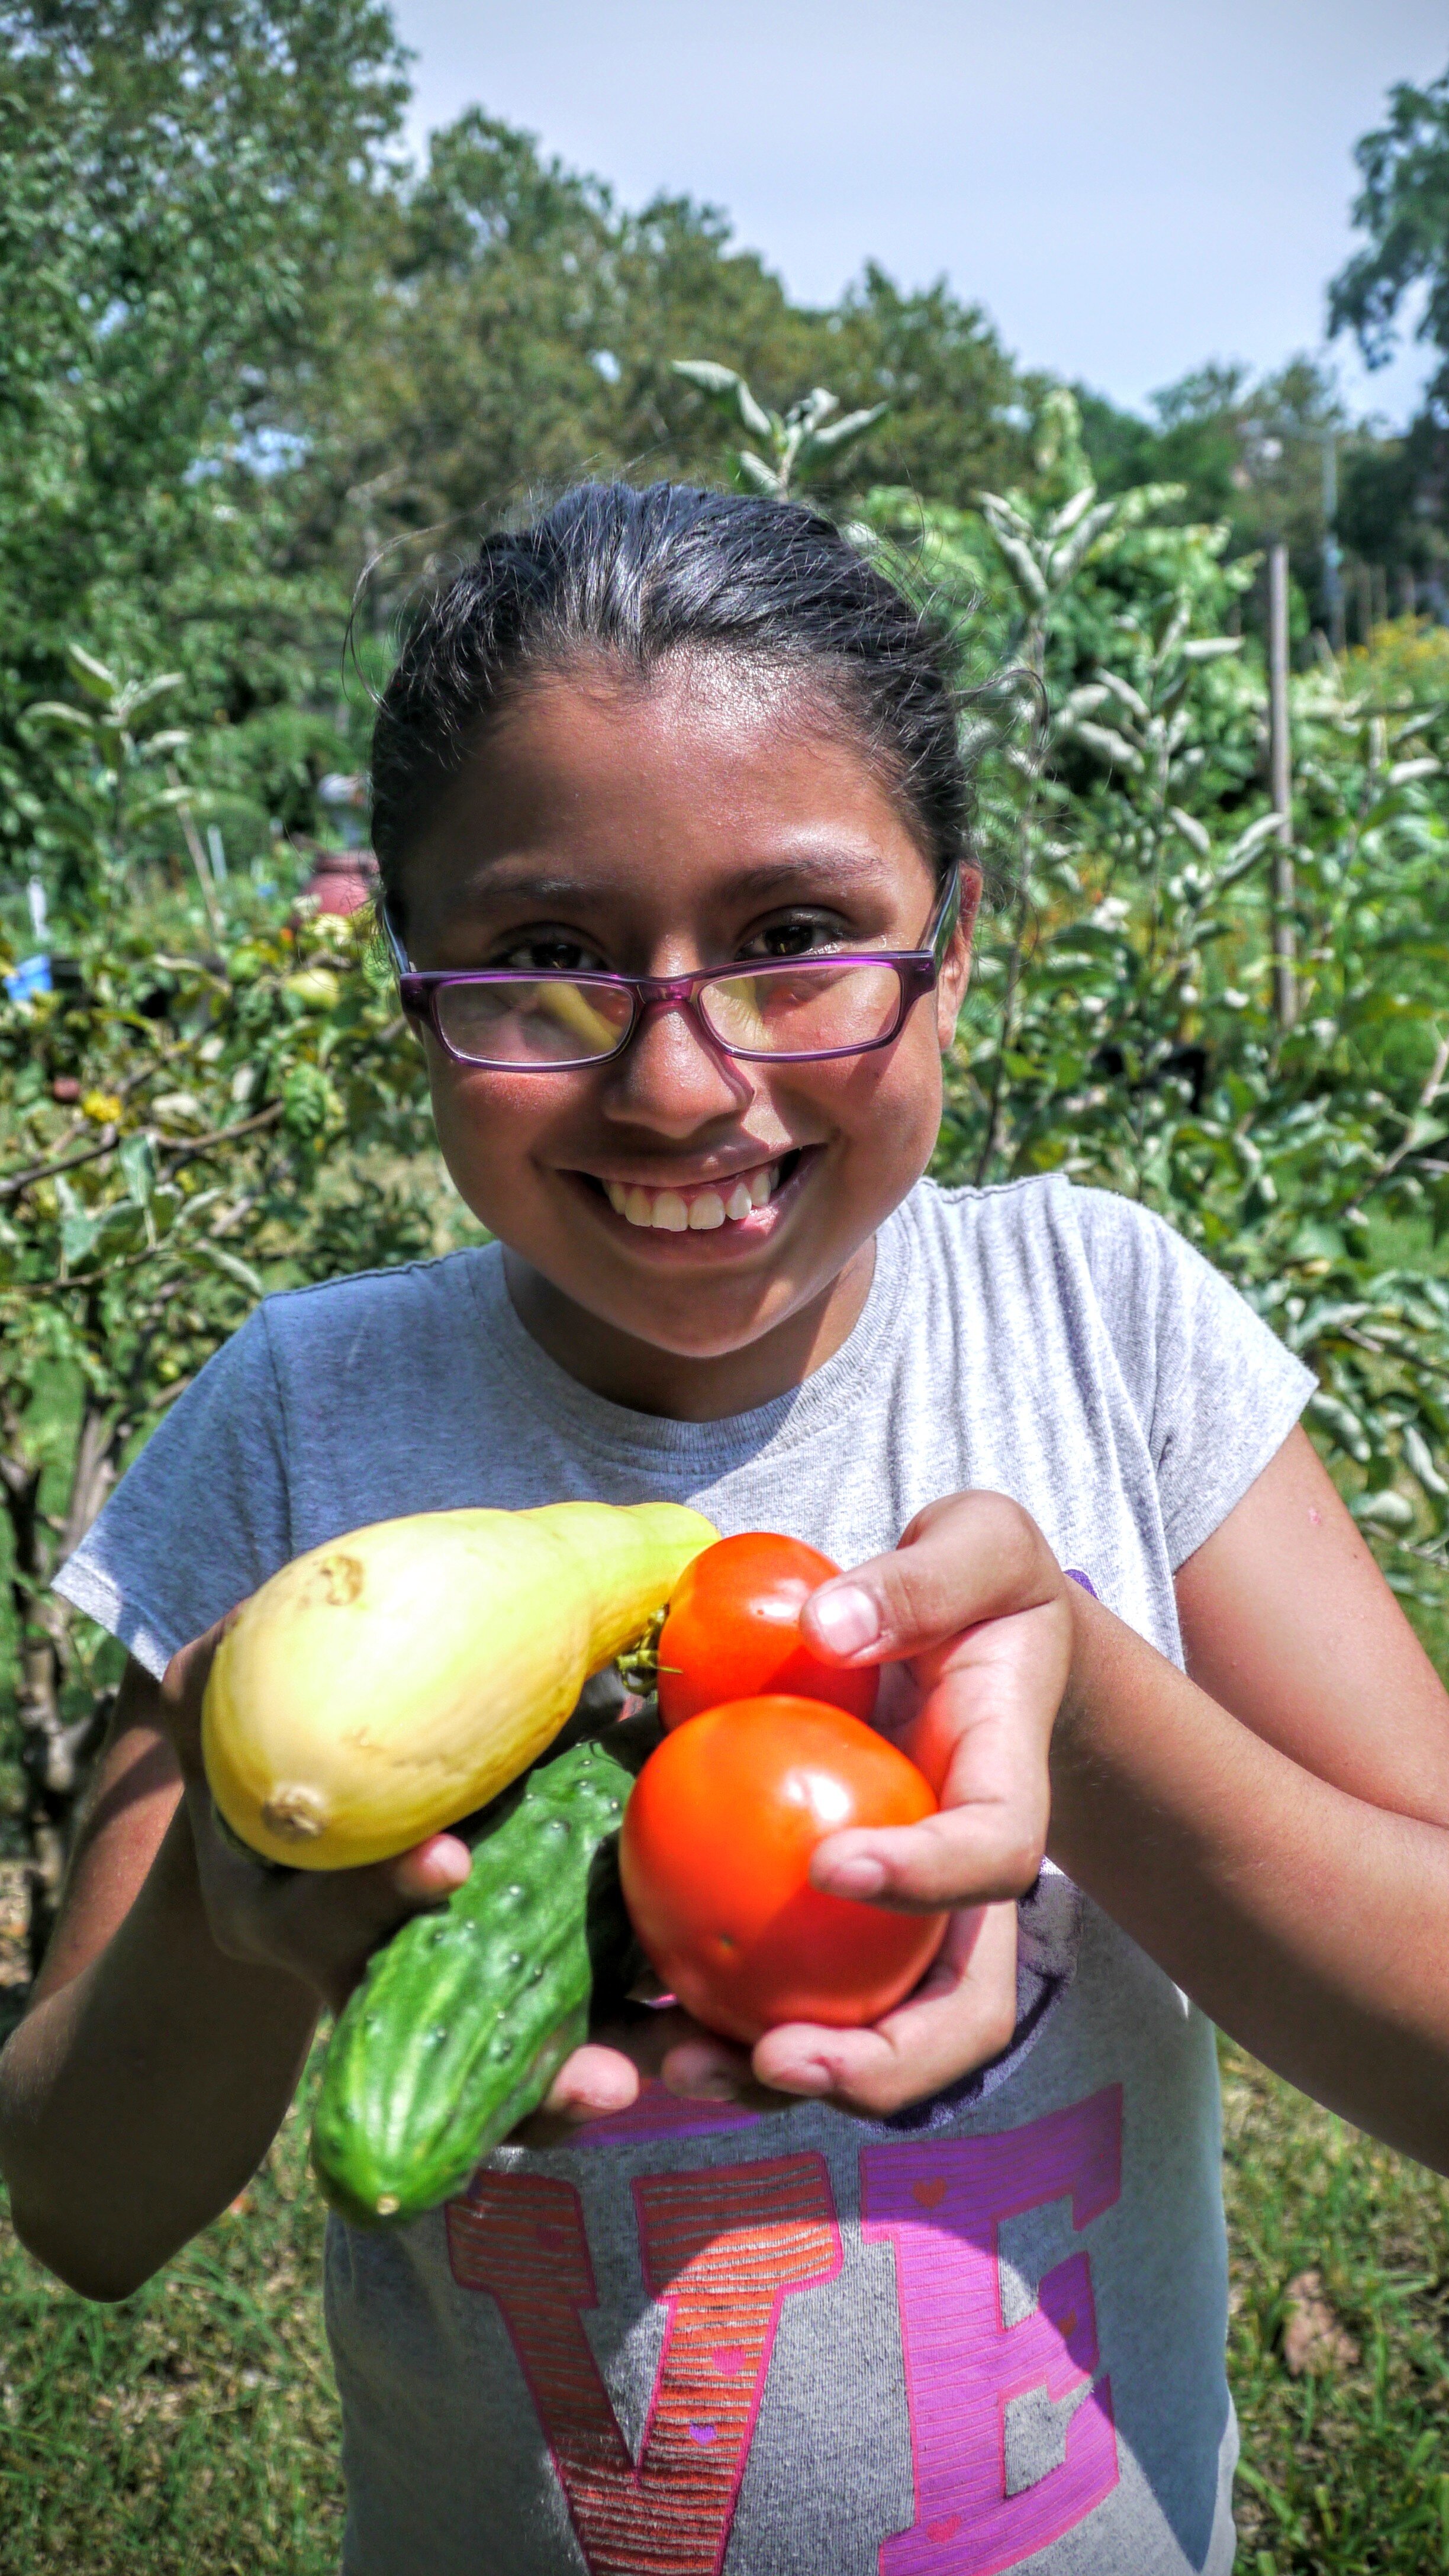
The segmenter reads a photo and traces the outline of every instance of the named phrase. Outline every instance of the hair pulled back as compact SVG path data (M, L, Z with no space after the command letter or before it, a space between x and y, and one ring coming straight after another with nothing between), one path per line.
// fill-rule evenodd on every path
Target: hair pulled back
M915 606L831 524L803 505L663 483L644 488L586 482L570 489L524 529L487 535L476 558L436 591L415 615L377 710L372 755L373 835L384 891L396 901L404 860L437 797L462 766L485 721L531 676L605 659L644 680L673 655L710 652L800 675L802 689L838 712L898 797L939 874L968 852L970 786L960 754L947 639L928 613Z

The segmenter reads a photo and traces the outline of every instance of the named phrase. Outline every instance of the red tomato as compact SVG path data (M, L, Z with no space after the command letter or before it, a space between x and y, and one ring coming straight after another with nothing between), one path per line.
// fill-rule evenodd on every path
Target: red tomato
M775 1692L824 1701L866 1720L873 1714L878 1690L878 1669L835 1667L816 1657L799 1635L799 1614L809 1595L841 1572L830 1559L801 1542L778 1534L751 1532L723 1539L706 1549L687 1568L671 1600L658 1645L658 1691L661 1716L666 1729L724 1701Z
M944 1935L946 1914L907 1914L824 1893L809 1886L809 1863L816 1844L844 1826L911 1824L935 1812L937 1803L925 1778L895 1746L849 1714L807 1699L775 1695L725 1703L687 1721L666 1736L644 1766L626 1806L619 1857L625 1898L639 1939L664 1984L706 2026L747 2043L787 2020L853 2027L875 2020L908 1993L928 1967Z

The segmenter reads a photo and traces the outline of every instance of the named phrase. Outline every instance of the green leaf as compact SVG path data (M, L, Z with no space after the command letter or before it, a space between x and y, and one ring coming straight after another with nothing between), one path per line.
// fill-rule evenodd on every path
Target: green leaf
M125 1178L130 1197L136 1205L144 1208L149 1204L155 1180L155 1158L149 1138L142 1134L132 1134L123 1139L118 1149L117 1160Z
M265 1294L263 1282L255 1269L240 1256L223 1246L208 1239L203 1239L192 1246L193 1256L239 1285L255 1298L259 1299Z
M117 675L78 644L72 642L65 645L65 658L72 675L86 694L100 703L109 705L117 698L121 685Z
M82 710L60 701L35 701L24 709L24 719L27 724L40 722L89 737L95 732L94 720Z
M104 1212L97 1214L77 1212L64 1215L60 1230L60 1243L62 1259L68 1270L76 1270L85 1263L98 1241L106 1221Z
M1413 1505L1406 1496L1389 1487L1375 1493L1353 1496L1350 1507L1356 1520L1368 1526L1402 1533L1413 1528L1417 1517Z

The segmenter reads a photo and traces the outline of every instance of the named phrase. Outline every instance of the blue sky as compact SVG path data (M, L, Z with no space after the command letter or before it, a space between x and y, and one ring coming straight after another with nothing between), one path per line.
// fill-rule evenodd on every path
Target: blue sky
M1025 0L729 0L723 9L673 0L509 0L396 0L397 25L415 54L416 137L475 101L538 134L547 149L608 179L627 204L667 189L727 207L741 243L760 250L798 298L829 302L871 256L909 285L946 273L961 296L982 302L1019 361L1083 379L1130 406L1206 358L1241 358L1260 368L1322 345L1325 282L1351 248L1352 141L1377 119L1392 81L1433 77L1449 59L1446 0ZM1369 379L1343 342L1335 353L1349 402L1396 420L1406 416L1426 368L1418 351Z

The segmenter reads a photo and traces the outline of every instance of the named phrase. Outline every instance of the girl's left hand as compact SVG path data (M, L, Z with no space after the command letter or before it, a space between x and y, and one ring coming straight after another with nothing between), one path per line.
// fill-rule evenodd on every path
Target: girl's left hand
M941 1812L914 1827L841 1832L819 1845L811 1869L813 1883L839 1895L909 1908L954 1908L944 1947L920 1988L875 2026L843 2030L800 2024L771 2029L750 2055L703 2031L675 2026L655 2064L669 2090L718 2098L728 2094L827 2097L843 2108L878 2117L941 2089L1003 2052L1015 2030L1017 1899L1032 1888L1041 1867L1049 1815L1048 1765L1053 1727L1072 1663L1072 1590L1031 1516L1004 1496L972 1491L930 1505L909 1525L898 1548L820 1588L801 1617L814 1645L842 1665L889 1664L877 1720L915 1759L936 1789ZM638 2089L636 2068L615 2049L595 2044L575 2055L560 2072L549 2109L576 2121L626 2106Z

